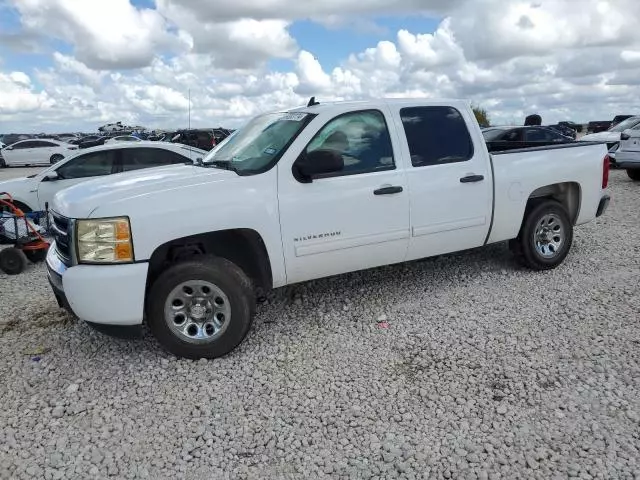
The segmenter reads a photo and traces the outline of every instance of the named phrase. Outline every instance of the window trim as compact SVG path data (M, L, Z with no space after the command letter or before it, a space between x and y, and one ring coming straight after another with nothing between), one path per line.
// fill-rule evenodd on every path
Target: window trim
M362 110L355 110L341 113L333 117L324 123L316 132L302 150L292 165L292 176L300 183L307 183L300 176L297 171L296 164L306 152L308 147L315 139L319 133L323 131L325 127L334 121L344 116L369 112L373 112L381 114L387 133L392 152L393 165L382 169L370 171L343 173L338 172L334 173L323 174L313 177L312 181L338 177L345 177L357 175L372 174L383 172L392 171L397 169L397 160L387 118L382 110L375 108L369 108Z
M118 149L118 164L119 169L117 173L129 172L152 168L164 167L174 165L186 164L190 159L187 157L172 149L155 146L148 146L147 145L140 147L127 147ZM168 163L151 166L145 166L141 168L130 170L125 169L125 155L129 152L138 150L150 150L159 151L165 153L173 154L184 159L184 162L172 163Z
M449 105L423 105L421 106L413 106L400 108L398 111L399 118L409 155L409 160L412 168L439 167L456 164L461 164L473 160L476 154L476 147L474 143L473 138L469 129L467 120L461 111L456 107ZM411 148L409 144L408 138L404 123L402 119L402 112L411 109L432 109L435 108L448 108L457 112L464 124L468 137L471 148L469 155L465 160L453 161L442 163L434 164L414 165L411 153Z

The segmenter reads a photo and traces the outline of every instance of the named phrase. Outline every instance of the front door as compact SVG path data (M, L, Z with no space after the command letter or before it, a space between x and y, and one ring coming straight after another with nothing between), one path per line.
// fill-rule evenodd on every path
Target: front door
M423 106L403 108L395 107L393 113L398 129L407 141L402 143L405 157L411 159L406 171L411 203L411 237L407 259L416 259L483 246L490 227L492 208L492 177L485 144L474 145L467 126L476 120L472 118L466 118L458 109L448 106Z
M111 174L115 172L117 167L117 154L120 150L104 150L80 155L60 164L55 170L58 179L41 181L38 186L38 198L40 210L44 210L47 202L51 208L51 203L56 193L64 189L92 178Z
M288 283L404 261L409 237L409 194L404 173L394 152L398 152L398 145L392 143L387 125L390 120L387 113L379 110L365 110L337 116L322 127L305 148L306 153L316 150L332 150L342 155L345 164L342 171L312 179L312 183L303 183L295 178L291 168L279 165L279 202L282 235Z

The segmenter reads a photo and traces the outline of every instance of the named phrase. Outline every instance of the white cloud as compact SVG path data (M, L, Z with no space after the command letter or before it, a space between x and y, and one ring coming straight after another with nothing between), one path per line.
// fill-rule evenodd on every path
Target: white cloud
M92 130L103 122L120 120L156 127L185 126L187 117L188 93L191 89L193 125L238 125L258 112L304 104L312 94L321 101L381 97L467 98L488 108L493 119L501 123L521 122L527 113L541 113L544 121L606 119L617 113L640 112L640 32L634 22L640 15L640 3L635 0L508 0L415 0L340 2L336 0L319 0L309 3L287 0L156 0L157 9L136 8L127 0L12 0L20 11L25 35L32 39L47 36L62 40L73 47L73 53L51 52L52 67L34 72L11 72L11 65L0 64L0 130L45 128L67 130L70 126ZM312 19L332 28L361 29L380 34L378 16L390 11L418 15L433 11L444 16L433 33L404 29L361 51L354 51L335 66L320 62L313 51L301 50L288 28L297 19ZM267 62L275 58L291 60L290 71L268 71Z
M16 72L4 73L0 72L0 122L10 120L15 113L30 112L41 109L46 110L55 104L55 100L53 99L44 91L36 92L28 75L23 72Z
M73 45L78 60L95 69L124 68L136 68L149 64L159 48L169 48L179 43L179 39L168 32L165 20L155 9L137 9L127 0L110 0L106 1L84 0L11 0L21 17L21 21L26 35L47 35L69 42Z

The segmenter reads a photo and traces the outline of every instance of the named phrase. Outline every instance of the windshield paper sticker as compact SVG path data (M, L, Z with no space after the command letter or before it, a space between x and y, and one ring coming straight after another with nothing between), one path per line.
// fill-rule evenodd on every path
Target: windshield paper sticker
M290 112L285 114L280 119L280 120L287 121L297 121L297 122L301 121L305 119L307 115L307 113L294 112Z
M264 153L268 155L272 155L276 153L278 151L274 148L271 148L271 147L264 150Z

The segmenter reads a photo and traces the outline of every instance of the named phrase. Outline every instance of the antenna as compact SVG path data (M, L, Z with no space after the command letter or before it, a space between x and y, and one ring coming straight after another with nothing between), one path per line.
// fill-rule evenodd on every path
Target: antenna
M190 87L188 90L188 104L189 102L188 111L188 128L190 131L191 127L191 102Z
M317 105L319 105L319 102L316 101L315 96L312 96L309 101L307 105L307 107L311 107Z

